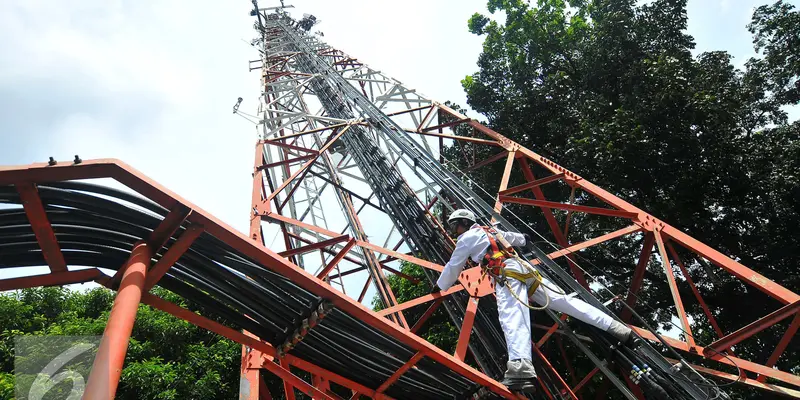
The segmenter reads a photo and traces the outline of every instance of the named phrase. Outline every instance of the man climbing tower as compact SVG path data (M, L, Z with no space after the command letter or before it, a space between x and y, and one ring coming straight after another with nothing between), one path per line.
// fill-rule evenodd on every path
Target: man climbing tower
M454 211L448 219L448 229L457 236L456 247L437 282L435 291L448 289L456 282L468 258L488 269L495 282L495 288L499 318L506 340L508 355L507 369L502 383L513 391L534 392L536 374L532 364L529 298L536 303L566 314L608 333L623 343L629 342L632 335L631 329L600 310L577 298L567 295L554 284L544 278L529 264L515 256L511 246L521 247L530 244L529 236L512 232L504 232L476 224L476 217L470 210L460 209Z

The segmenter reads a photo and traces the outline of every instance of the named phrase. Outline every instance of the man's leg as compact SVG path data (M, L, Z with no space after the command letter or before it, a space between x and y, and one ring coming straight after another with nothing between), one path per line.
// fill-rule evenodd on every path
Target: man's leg
M509 357L505 377L502 383L514 391L535 391L535 379L536 375L531 360L531 341L530 314L527 306L527 286L523 283L510 278L507 283L522 302L514 298L506 285L497 285L496 290L496 296L500 323L505 335Z
M543 305L546 303L545 291L550 300L549 306L552 310L567 314L575 318L600 329L606 332L614 319L602 311L585 302L579 298L563 294L564 290L544 278L543 281L532 296L532 300L538 304Z
M583 322L593 326L603 331L608 332L621 341L626 342L631 334L630 328L618 322L604 312L585 302L579 298L563 294L563 290L555 285L551 282L545 279L533 295L532 300L538 304L542 305L546 303L545 291L550 299L550 308L555 311L567 314ZM559 292L550 289L551 287Z

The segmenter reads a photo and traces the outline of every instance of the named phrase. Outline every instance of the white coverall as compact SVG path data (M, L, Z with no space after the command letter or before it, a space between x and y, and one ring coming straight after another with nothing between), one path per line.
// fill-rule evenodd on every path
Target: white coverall
M509 360L532 359L530 316L529 309L526 307L528 300L527 291L533 280L524 283L508 277L507 281L518 298L526 303L522 304L513 297L505 285L495 285L499 320L506 338ZM450 288L457 280L469 256L476 264L481 262L490 245L487 235L480 225L475 224L457 238L456 247L437 282L437 286L443 290ZM545 278L532 296L532 300L542 306L546 300L544 292L546 290L550 300L549 308L569 315L606 332L614 319L610 316L578 298L557 293L545 287L559 288ZM525 245L525 237L521 234L496 230L514 247ZM523 273L527 272L516 259L510 258L505 260L505 268Z

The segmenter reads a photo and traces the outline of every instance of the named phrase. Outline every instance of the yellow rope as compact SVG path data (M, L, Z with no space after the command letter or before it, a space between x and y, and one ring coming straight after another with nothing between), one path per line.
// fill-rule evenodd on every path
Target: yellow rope
M560 295L567 295L563 291L555 289L544 283L541 275L525 260L521 258L514 252L513 256L523 267L531 272L525 273L518 273L515 271L508 271L512 273L510 274L503 269L504 275L515 275L510 278L515 279L525 284L526 284L527 279L534 279L535 283L528 288L528 297L530 298L540 285L544 287L543 292L546 301L542 307L533 306L523 301L516 294L509 283L507 279L504 279L504 284L514 298L529 309L536 311L541 311L545 310L549 307L551 299L546 289L548 289Z

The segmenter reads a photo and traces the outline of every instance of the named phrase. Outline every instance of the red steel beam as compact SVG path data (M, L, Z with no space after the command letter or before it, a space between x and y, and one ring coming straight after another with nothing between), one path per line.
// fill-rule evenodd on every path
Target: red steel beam
M368 268L365 266L359 266L359 267L349 270L342 272L340 272L330 277L331 280L337 279L341 277L342 277L356 273L366 270Z
M51 273L40 275L4 279L0 280L0 292L4 291L46 286L54 286L81 283L91 281L102 275L101 271L95 268L90 268L81 270Z
M403 260L407 261L425 268L433 270L442 273L443 267L437 264L415 257L387 249L364 241L358 240L357 243L360 247L374 251Z
M259 143L263 144L269 141L277 141L291 139L310 134L338 128L345 127L348 123L340 123L338 124L330 125L322 127L309 130L286 135L277 137L267 140L263 140Z
M249 237L255 242L264 246L261 222L262 224L262 217L258 207L263 204L268 208L260 211L269 211L269 202L263 203L266 193L266 189L264 179L264 173L258 168L264 161L264 147L259 140L255 145L251 192L251 202L249 228ZM250 383L249 388L251 397L271 398L271 394L266 385L260 369L250 369L244 364L247 362L244 358L245 354L249 357L261 357L261 352L256 349L250 349L242 345L242 350L243 358L241 364L242 373L247 376ZM242 388L240 388L240 398L242 394ZM248 331L243 332L249 335Z
M632 309L638 299L636 295L640 288L645 275L646 269L650 259L655 240L653 233L649 232L644 237L643 245L636 268L635 267L634 273L625 302ZM622 312L620 317L624 322L628 322L632 315L632 313L629 308L625 307Z
M586 383L590 381L593 376L598 372L600 371L599 367L596 367L591 371L572 389L574 393L578 393L585 385Z
M544 384L540 376L536 376L537 381L539 382L542 389L544 390L544 394L546 395L548 400L554 400L554 398L551 392L548 387Z
M170 211L154 230L150 234L147 240L147 244L151 250L152 255L158 254L190 214L192 210L179 203L170 209ZM114 287L119 283L124 273L124 268L120 268L111 279L111 286ZM150 286L144 291L149 291Z
M288 236L306 244L311 244L315 242L313 242L299 235L289 232ZM344 256L344 260L346 260L359 266L363 268L367 268L366 267L361 260L360 262L358 259L348 256ZM335 256L339 254L338 252L335 252L327 248L322 248L321 251L330 255ZM347 273L343 274L347 276Z
M796 334L800 325L800 313L795 315L795 317L782 338L769 358L765 365L768 367L772 367L777 363L784 351ZM756 379L760 382L765 382L767 376L761 375Z
M538 348L542 346L552 335L556 332L560 325L559 323L555 323L551 326L550 326L540 340L535 343L535 346ZM568 318L568 314L562 314L559 319L563 322Z
M147 241L148 245L152 249L153 253L158 253L185 220L191 212L188 208L181 204L178 204L168 213L155 230L152 231Z
M297 162L304 161L311 159L316 156L312 154L309 155L293 158L262 165L257 168L257 171L267 170L267 169L279 166L289 165Z
M695 344L688 318L679 292L668 254L667 254L663 239L660 232L657 229L654 234L659 251L662 260L662 264L677 313L683 327L687 342L692 349Z
M411 368L424 357L424 354L417 352L413 357L400 368L378 388L376 392L379 393L383 393L387 389L395 382L406 372Z
M17 191L22 202L24 210L43 255L45 261L48 265L51 272L66 272L67 268L66 263L52 227L47 217L45 209L38 192L37 188L31 183L23 182L15 185Z
M384 264L384 262L380 262L381 268L394 274L413 283L413 284L417 284L421 281L420 280L393 268Z
M429 105L424 105L426 106L421 106L408 109L389 113L386 114L386 116L390 116L389 117L408 113L421 110L428 108L434 109L433 108L433 106Z
M134 245L124 269L124 273L107 322L103 336L95 357L91 372L86 385L83 398L89 400L114 399L121 374L130 337L146 279L147 270L151 257L151 250L145 242L139 242Z
M310 172L313 176L317 177L339 189L345 192L351 196L356 198L378 210L384 213L384 211L380 206L373 203L368 199L350 190L322 175L311 170Z
M372 281L370 277L367 277L367 279L363 288L359 296L358 301L360 303L362 302L370 285Z
M719 371L709 368L692 364L688 364L694 369L702 373L726 380L745 384L754 388L773 392L773 393L787 397L800 398L800 391L793 389L771 384L766 384L760 381L748 378L747 376L741 376ZM676 363L677 360L665 358L668 362Z
M295 386L292 383L290 379L285 379L284 377L283 382L285 397L286 400L296 400L294 389ZM284 371L289 372L290 367L288 363L285 359L281 358L279 361L279 367L283 369ZM317 388L317 392L322 393L318 390Z
M263 203L266 193L263 173L257 170L257 166L263 162L263 153L264 149L262 145L258 143L255 150L255 157L253 171L253 177L251 195L250 226L250 235L252 239L259 243L263 244L261 225L262 219L262 213L270 211L269 206L269 202ZM267 208L259 210L262 204Z
M314 155L310 160L305 163L298 169L294 172L268 196L265 202L271 201L271 200L298 177L298 175L307 173L308 168L315 163L319 156L323 153L339 139L349 128L349 126L338 131L320 150L318 154ZM291 197L293 190L287 195L287 199ZM295 188L299 186L295 184Z
M454 355L456 358L463 361L465 358L478 305L479 298L468 297L468 302L459 335Z
M264 217L271 220L275 220L293 225L304 228L308 230L313 232L322 234L331 237L338 237L342 234L335 232L310 224L278 214L278 213L271 212L264 215Z
M573 400L579 400L575 394L569 386L563 379L559 373L555 369L544 354L540 351L538 347L532 346L533 351L539 356L543 363L556 377L563 388L562 395L567 396Z
M500 195L499 197L501 202L510 202L519 204L536 206L553 209L553 208L587 213L591 214L615 217L627 218L635 221L638 216L638 214L622 210L609 209L603 208L571 204L540 200L531 199Z
M266 144L273 145L279 147L285 148L308 153L312 156L319 153L317 150L287 143L279 141L287 138L287 136L281 136L275 139L264 140L260 142L266 145ZM305 155L301 157L306 157Z
M349 240L349 235L342 235L333 238L310 244L306 246L299 247L291 249L279 253L277 253L283 257L289 257L300 254L305 253L323 248L328 247L341 242Z
M260 400L264 398L262 388L259 369L250 369L246 368L240 372L239 396L238 400Z
M719 337L725 336L724 335L710 309L704 300L680 258L672 245L668 242L666 244L673 258L676 262L685 278L689 284L696 298L703 309L705 314L713 328Z
M565 173L559 173L561 174L556 174L530 182L500 191L498 195L509 195L517 193L525 190L530 189L555 181L565 178Z
M325 267L317 276L317 278L322 279L327 276L332 269L337 266L339 262L343 259L356 243L356 239L350 239L347 244L343 247Z
M147 280L144 289L147 292L160 281L160 280L168 271L188 250L194 242L205 230L201 226L193 224L186 229L170 247L167 251L153 266L147 275Z
M503 174L501 178L499 187L498 192L501 192L507 188L510 177L511 172L516 154L517 153L511 150L508 154L505 165ZM497 199L494 206L494 211L499 214L501 213L503 200L504 196L498 195Z
M428 320L443 302L445 298L439 298L431 304L424 314L418 319L410 330L410 332L415 333L419 331L427 320Z
M431 106L430 108L424 117L420 121L420 122L417 127L417 131L422 131L424 127L425 127L430 123L430 119L433 115L433 114L436 109L435 107Z
M666 224L662 229L663 234L703 257L742 280L744 282L758 289L785 304L793 303L800 299L800 296L750 269L686 234Z
M698 345L694 349L706 358L747 371L763 375L796 386L800 386L800 377L792 374L746 360L730 355L726 355L707 350L703 347ZM661 337L669 346L686 352L690 352L690 346L685 342L662 335ZM658 339L650 331L634 326L630 326L639 336L658 343Z
M473 170L490 164L505 157L509 152L505 150L503 150L498 153L480 162L474 164L465 169L464 172L469 172Z
M577 376L573 367L572 366L568 356L563 345L563 341L560 336L556 336L556 341L563 360L568 371L573 384L577 384Z
M569 242L564 233L561 229L551 209L544 207L542 211L549 226L558 244L562 247L566 247L570 246ZM573 275L578 282L587 289L590 289L584 273L575 261L573 257L568 256L568 264ZM525 157L518 160L522 167L522 171L525 178L528 182L534 182L536 179ZM537 200L547 200L539 185L530 189Z
M237 343L256 349L271 359L277 354L275 348L270 344L218 323L207 318L148 293L145 293L142 298L142 303L170 314L202 328L218 334ZM360 391L366 394L374 393L374 391L362 385L296 357L291 355L286 355L282 357L291 365L311 373L322 376L329 380L351 389ZM285 375L277 373L274 369L276 365L273 361L267 360L262 363L262 367L284 379Z
M479 144L483 144L493 146L501 146L497 142L488 140L461 136L456 135L439 133L427 132L421 132L411 129L404 129L405 132L423 135L443 138L470 142Z
M439 129L450 127L461 124L469 121L468 117L467 119L464 119L452 121L437 125L428 127L422 130L422 132L426 132L434 130Z
M460 285L456 285L446 290L444 290L439 292L421 296L417 298L410 300L392 307L386 308L375 313L381 316L385 316L391 314L434 300L450 295L450 294L464 290L464 287Z
M773 312L722 338L721 338L706 347L718 352L722 352L759 332L772 326L786 318L795 314L800 310L800 301L796 301Z
M312 375L312 385L316 387L333 398L337 400L343 400L342 398L334 393L330 389L330 385L328 381L322 377L317 375ZM313 398L315 400L318 398Z
M588 240L551 253L546 256L550 259L554 260L563 256L568 255L600 243L622 236L640 231L640 227L636 225L632 225L613 232L608 233L593 239ZM532 261L532 265L537 265L541 263L538 259Z

